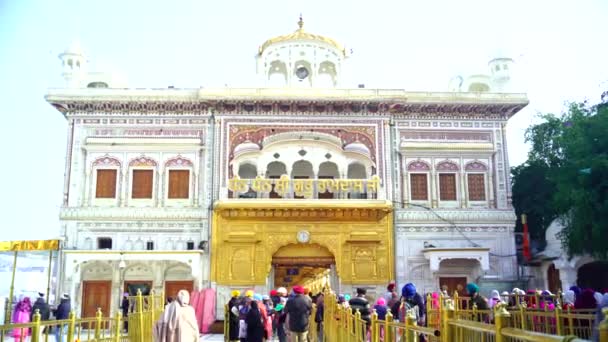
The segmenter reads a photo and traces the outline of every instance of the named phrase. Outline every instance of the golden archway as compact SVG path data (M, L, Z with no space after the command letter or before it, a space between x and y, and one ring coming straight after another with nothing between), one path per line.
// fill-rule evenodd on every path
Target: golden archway
M300 285L309 289L314 293L321 292L323 289L331 287L331 269L335 264L335 259L332 253L326 248L318 244L302 243L297 244L290 244L282 247L273 254L272 258L273 276L272 280L275 288L280 287L290 288L295 285Z
M220 285L239 286L264 285L271 270L273 257L283 246L305 244L323 246L335 259L336 270L344 284L384 284L393 278L393 245L392 208L390 202L378 200L285 200L258 199L254 200L231 200L219 201L215 204L213 217L211 249L212 264L211 279ZM297 235L303 232L308 237L306 241L298 241Z

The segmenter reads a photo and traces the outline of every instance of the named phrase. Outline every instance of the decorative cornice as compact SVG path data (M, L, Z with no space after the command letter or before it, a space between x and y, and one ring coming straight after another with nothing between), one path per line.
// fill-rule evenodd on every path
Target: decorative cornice
M201 221L207 217L207 212L206 208L199 207L189 208L166 208L144 207L63 207L60 211L60 220L101 220L105 221L128 220L148 221L155 220L178 220L180 221L193 220Z
M380 115L401 118L449 118L460 117L486 119L507 119L527 105L528 100L525 94L422 92L409 92L402 90L380 89L303 89L281 88L277 89L265 88L223 88L219 89L153 89L147 90L125 89L49 89L45 99L64 114L78 112L92 115L101 114L105 115L112 114L121 115L146 112L178 114L209 115L210 109L222 114L241 115L261 114L278 115L304 114L311 116L318 115L375 116Z
M396 226L395 230L398 234L417 233L428 233L432 234L443 233L448 233L453 234L455 231L454 227L445 226L441 227L433 226ZM466 233L483 233L504 232L508 232L513 231L513 227L497 226L470 226L466 227L459 227L459 231ZM475 224L477 223L469 222L469 224Z
M486 223L495 224L501 224L514 225L516 220L513 210L494 210L472 209L434 209L430 210L412 209L395 209L395 218L397 223L401 222L408 223L445 223L446 221L455 223L480 224Z

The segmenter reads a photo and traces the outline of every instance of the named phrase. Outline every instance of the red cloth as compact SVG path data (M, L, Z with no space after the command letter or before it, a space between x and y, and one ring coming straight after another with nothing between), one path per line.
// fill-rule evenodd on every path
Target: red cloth
M299 294L303 294L304 292L304 288L301 286L297 285L292 288L294 293Z

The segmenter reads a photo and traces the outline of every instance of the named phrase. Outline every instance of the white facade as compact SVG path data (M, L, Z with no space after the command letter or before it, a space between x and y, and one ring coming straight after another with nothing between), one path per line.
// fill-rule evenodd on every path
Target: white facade
M78 70L64 70L68 87L49 90L45 99L63 113L69 125L64 201L60 216L65 242L59 291L70 292L80 308L84 281L106 281L112 284L111 308L116 308L125 283L132 281L149 281L155 290L162 291L167 281L192 281L194 289L214 286L209 277L209 236L211 208L215 200L240 197L228 190L228 179L287 175L320 179L324 177L366 179L375 176L381 180L377 198L394 202L395 273L399 284L414 282L424 291L436 290L442 277L464 277L469 281L480 281L487 277L507 282L515 280L517 273L513 232L515 218L511 204L505 129L507 120L528 103L525 94L497 94L454 87L455 93L408 92L396 89L340 89L340 77L346 51L333 40L304 32L301 23L296 33L267 40L258 51L258 71L267 87L251 88L139 90L122 88L121 84L109 82L106 88L97 88ZM170 196L171 171L188 171L186 198L176 199ZM151 171L151 192L143 198L134 198L135 171ZM73 48L62 55L64 66L82 60L83 53ZM113 188L98 196L102 176L115 181ZM231 289L218 287L218 298L224 298ZM344 193L331 198L354 199L353 193ZM508 77L494 75L494 82L508 82Z

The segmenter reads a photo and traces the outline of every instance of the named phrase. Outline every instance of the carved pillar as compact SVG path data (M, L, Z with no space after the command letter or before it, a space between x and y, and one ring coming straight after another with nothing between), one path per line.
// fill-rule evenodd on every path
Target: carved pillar
M460 196L459 196L461 208L466 208L468 205L468 197L466 174L464 171L461 171L459 177L460 175Z
M129 169L128 167L124 167L119 170L123 172L118 174L120 178L118 184L118 190L120 195L119 198L119 204L122 208L128 205L127 201L128 193L128 177Z
M488 164L488 172L486 173L487 177L487 185L486 187L488 195L488 207L490 208L494 208L496 207L495 203L494 194L494 179L493 175L494 171L494 164L492 158L490 158Z
M431 207L433 208L437 208L438 204L437 185L438 181L437 177L438 177L436 172L434 166L433 166L430 173L430 185Z
M91 200L92 194L91 196L93 185L93 174L94 170L92 167L86 174L86 176L84 186L85 190L84 199L84 205L86 206L90 206L91 204Z

